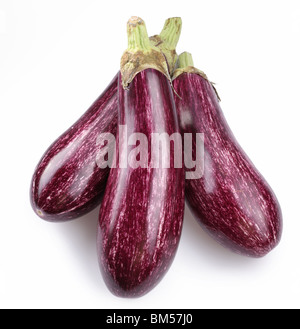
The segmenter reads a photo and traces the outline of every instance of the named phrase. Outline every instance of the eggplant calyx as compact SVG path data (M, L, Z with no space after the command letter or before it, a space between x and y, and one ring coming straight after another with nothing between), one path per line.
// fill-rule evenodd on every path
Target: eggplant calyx
M185 73L197 74L209 82L214 90L219 101L221 101L221 100L213 82L210 81L207 76L204 72L194 67L194 64L193 59L191 54L187 52L181 53L178 59L177 67L172 76L172 81L173 81L181 75Z
M134 16L130 18L127 24L128 44L128 49L124 53L121 59L121 66L122 84L124 89L128 89L128 86L137 74L149 68L156 69L165 75L171 83L171 78L169 72L168 64L165 56L159 48L152 45L149 38L144 21L140 18Z
M181 53L178 59L177 67L173 74L172 79L173 80L177 78L179 76L184 73L190 73L197 74L204 78L206 80L208 80L208 78L206 74L202 71L194 67L194 64L193 59L191 54L187 52Z

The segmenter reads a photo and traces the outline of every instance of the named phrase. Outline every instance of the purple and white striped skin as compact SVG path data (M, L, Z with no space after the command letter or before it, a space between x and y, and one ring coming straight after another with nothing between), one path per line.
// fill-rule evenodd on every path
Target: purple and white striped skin
M204 173L202 178L193 180L186 180L186 196L189 206L198 222L215 238L222 244L241 254L256 257L262 257L272 250L280 241L282 230L282 217L280 207L274 193L261 175L251 162L234 137L224 117L215 91L210 82L199 75L194 73L183 73L173 80L174 88L181 98L174 96L182 133L204 133ZM196 143L193 143L193 152L195 152Z
M171 145L170 168L150 168L151 156L150 148L151 142L151 133L161 133L165 132L170 135L179 131L178 121L171 87L167 78L161 73L154 69L147 69L136 75L126 91L122 86L120 74L119 80L119 125L127 125L127 133L128 137L133 133L142 133L146 135L149 141L148 158L148 168L120 168L119 159L125 156L126 136L117 134L116 157L116 168L111 169L100 211L98 237L98 250L100 267L105 281L111 292L120 297L139 297L151 290L162 278L169 268L174 258L179 242L182 228L184 209L184 168L174 168L174 153Z
M100 169L96 162L99 151L102 146L97 144L97 139L100 133L109 133L116 134L117 126L117 102L118 76L117 74L108 87L102 94L77 122L52 144L43 156L34 173L31 185L31 203L34 210L41 218L48 221L57 222L70 220L81 216L89 212L99 204L101 200L101 195L104 190L109 173L109 168Z

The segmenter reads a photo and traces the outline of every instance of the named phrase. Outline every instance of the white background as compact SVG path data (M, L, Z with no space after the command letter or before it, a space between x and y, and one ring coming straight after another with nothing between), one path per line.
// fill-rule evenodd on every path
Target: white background
M296 308L300 308L300 211L299 173L300 87L300 0L259 0L153 1L31 0L24 1L0 0L0 86L1 146L0 277L0 307L5 308ZM205 71L209 78L216 83L222 100L221 105L231 128L242 146L273 188L281 204L284 218L284 233L280 246L263 259L251 259L234 254L224 249L206 235L187 210L182 238L176 258L170 270L158 286L147 295L139 299L118 299L108 291L99 272L95 247L98 209L81 219L63 224L53 224L42 221L32 211L29 201L30 180L36 165L46 148L64 131L75 122L105 88L119 68L120 58L127 45L126 34L126 23L131 15L141 16L146 22L150 35L159 33L167 17L181 16L183 20L182 34L177 52L188 51L193 54L195 66Z

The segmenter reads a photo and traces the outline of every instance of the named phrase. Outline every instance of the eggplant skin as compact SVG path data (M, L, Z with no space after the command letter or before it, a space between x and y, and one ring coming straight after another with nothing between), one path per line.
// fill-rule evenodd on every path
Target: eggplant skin
M194 216L207 231L222 244L241 254L254 257L261 257L267 254L279 243L282 232L282 216L279 204L273 192L265 180L249 159L234 137L226 121L221 109L215 92L210 82L197 74L185 73L173 80L174 88L181 98L175 96L175 101L182 133L204 133L204 170L203 175L200 179L186 180L186 198ZM196 145L194 141L192 148L195 153Z
M104 197L100 209L97 247L98 251L100 268L104 279L111 292L120 297L140 297L154 288L168 270L175 256L180 239L182 228L184 209L184 168L174 168L174 152L171 151L170 169L154 168L149 165L148 168L133 168L129 165L125 168L120 168L119 161L124 155L125 143L125 135L118 130L117 137L116 168L111 169ZM131 83L129 90L124 90L119 79L119 125L127 125L127 136L136 132L146 134L150 146L151 133L179 133L179 126L171 87L166 77L161 73L153 69L148 69L138 74ZM148 162L152 158L148 148Z
M118 73L107 88L102 94L76 123L54 142L44 154L37 167L32 178L30 195L32 207L38 216L45 220L53 222L59 222L74 219L87 213L100 204L101 198L109 173L109 168L100 169L96 162L98 152L102 146L97 144L97 139L100 133L108 133L116 134L118 113L117 108Z

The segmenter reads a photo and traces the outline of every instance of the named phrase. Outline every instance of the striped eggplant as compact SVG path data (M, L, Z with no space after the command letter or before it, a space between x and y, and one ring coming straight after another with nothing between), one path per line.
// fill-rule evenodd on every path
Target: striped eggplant
M116 167L111 169L100 211L98 235L98 251L100 268L106 283L111 292L120 297L139 297L151 290L162 278L169 268L175 255L179 243L182 227L184 208L184 168L175 168L174 163L175 152L170 152L170 166L153 166L151 160L158 154L150 151L150 145L153 140L154 133L171 135L177 133L180 137L178 121L172 92L164 58L155 48L151 48L148 42L145 24L140 18L132 17L128 23L129 48L122 59L118 93L119 103L118 131L117 136L115 159ZM144 142L142 146L148 157L137 153L135 157L141 161L138 166L128 164L131 154L143 139L133 143L129 142L135 133L142 134L148 142L148 149ZM160 156L163 162L167 156L165 152ZM177 146L178 140L174 139L174 150ZM135 71L129 74L126 70L131 68ZM139 67L136 63L143 63L143 68ZM147 67L147 60L152 63ZM157 61L155 65L153 58Z
M234 137L225 119L221 109L216 91L203 72L194 68L191 54L183 53L179 58L179 67L173 75L173 87L180 97L174 96L182 134L191 133L193 137L192 147L194 158L196 153L196 142L195 133L204 133L204 169L201 178L186 180L186 197L189 205L198 222L214 237L224 245L239 253L255 257L262 257L272 250L280 241L282 229L282 217L280 207L273 192L265 180L251 162Z
M97 139L100 133L107 132L116 133L117 123L117 90L118 80L117 75L103 93L77 122L52 144L43 156L34 173L31 186L31 200L32 206L36 213L43 219L54 222L68 220L76 218L90 211L99 204L100 200L101 194L104 191L109 172L109 168L101 169L97 164L96 160L102 146L97 144Z
M97 161L97 157L103 145L97 143L98 136L102 133L116 134L117 126L117 98L118 73L104 92L78 121L51 145L38 164L33 176L31 186L31 203L34 210L42 219L54 222L64 221L74 219L87 213L100 203L101 196L106 184L110 168L103 168ZM173 70L177 56L175 50L180 35L182 22L180 18L171 18L166 20L162 33L150 38L152 45L157 45L167 58L170 70Z

